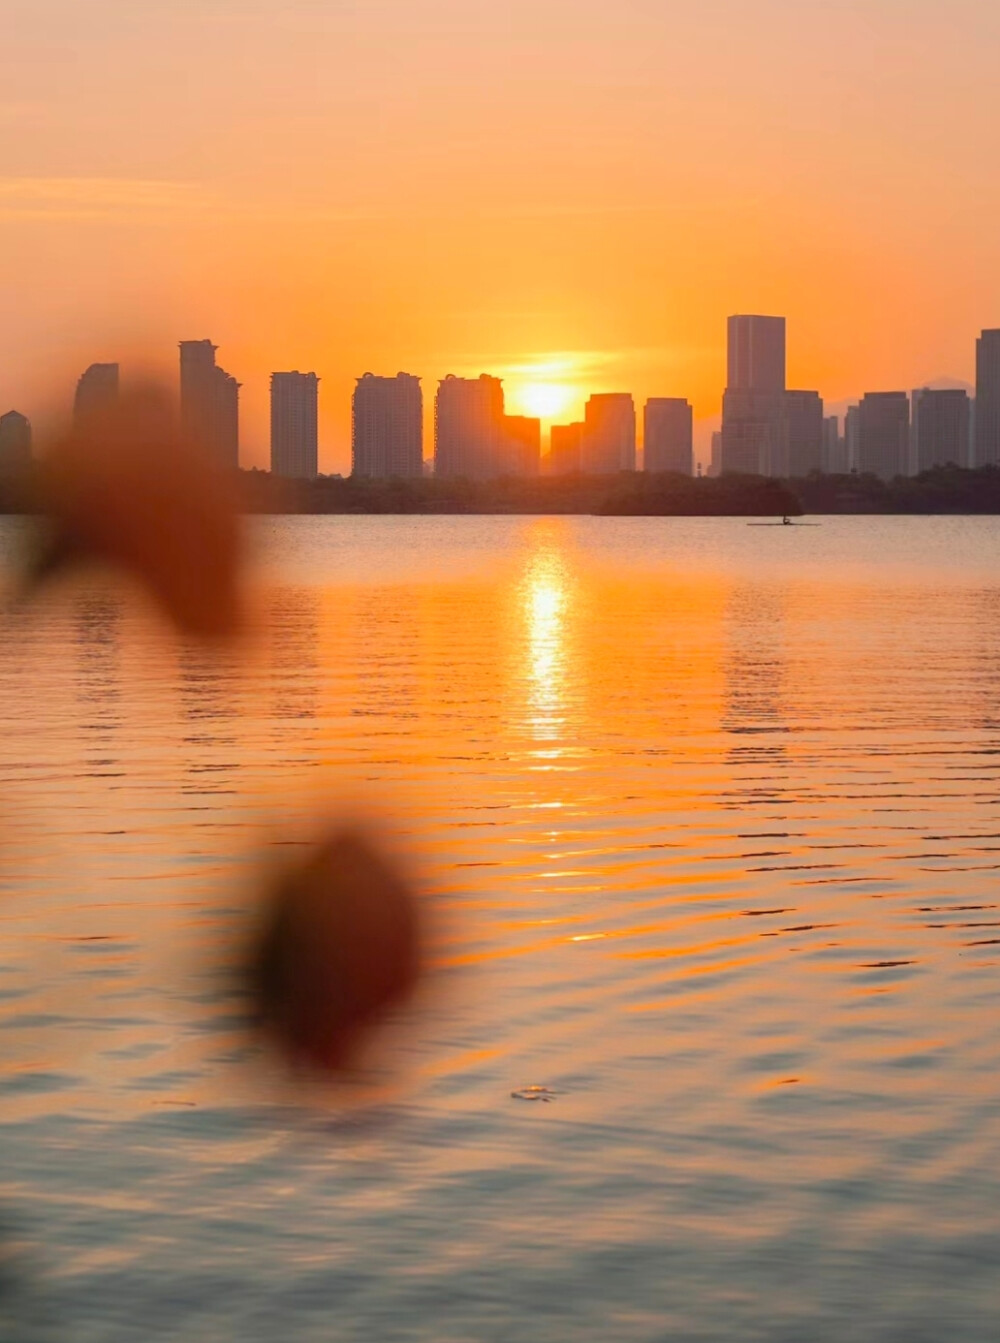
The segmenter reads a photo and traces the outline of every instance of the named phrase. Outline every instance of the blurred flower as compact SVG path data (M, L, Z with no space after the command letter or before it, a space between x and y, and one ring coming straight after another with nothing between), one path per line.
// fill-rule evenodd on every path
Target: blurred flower
M137 577L182 631L199 635L227 636L240 627L239 574L240 547L235 483L216 471L203 455L179 434L168 396L153 387L123 395L117 402L87 417L50 449L40 468L40 504L49 530L28 573L28 591L49 576L79 562L104 562Z
M422 938L416 898L406 883L358 833L345 832L331 838L303 864L281 877L270 894L264 927L251 961L252 990L261 1024L293 1059L334 1071L353 1063L367 1035L392 1007L401 1005L413 994L422 970Z

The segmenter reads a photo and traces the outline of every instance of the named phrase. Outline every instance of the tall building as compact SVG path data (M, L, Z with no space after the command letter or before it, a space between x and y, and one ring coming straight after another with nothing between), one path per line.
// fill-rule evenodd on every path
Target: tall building
M719 477L722 473L722 434L720 430L712 433L711 440L710 462L708 472L709 477Z
M492 478L504 474L505 458L504 394L501 379L484 374L477 379L468 379L449 375L440 382L435 400L435 475L442 477Z
M357 380L353 398L352 431L352 473L357 476L376 478L419 478L423 472L423 400L419 377L401 372L394 377L382 377L367 373Z
M939 465L952 464L964 467L969 464L971 404L967 391L961 389L923 389L914 390L911 400L912 417L911 428L911 469L917 473Z
M604 474L636 470L636 419L633 399L631 393L604 393L592 395L587 401L581 440L581 469L588 474Z
M541 458L541 420L536 418L523 416L504 416L505 438L501 474L530 476L539 474Z
M857 408L856 429L856 468L861 474L871 473L885 480L909 473L909 448L910 414L909 398L905 392L866 393Z
M724 392L723 405L721 471L780 476L784 464L782 445L784 391L728 389Z
M645 472L677 472L688 475L693 475L693 409L685 398L649 398L644 407L644 442L643 463Z
M239 383L215 363L216 346L209 340L180 342L181 417L184 430L221 469L234 470L239 466Z
M727 359L728 367L727 388L734 391L783 392L786 386L786 318L751 315L736 315L728 318L728 340Z
M271 471L274 475L295 479L315 479L318 473L318 378L316 373L273 372L270 385L271 405Z
M855 404L848 407L845 417L844 438L844 454L846 459L848 472L856 472L858 468L858 439L859 417L859 405Z
M782 416L780 452L773 465L779 468L771 474L801 478L823 469L824 409L822 399L816 391L785 391L782 397Z
M723 403L721 471L771 475L786 474L784 395L786 386L786 324L784 318L752 315L738 315L729 317L727 327L727 383Z
M1000 329L986 329L977 340L976 365L975 443L974 465L1000 464Z
M119 365L115 363L95 363L88 367L78 381L74 401L74 421L78 424L94 415L104 412L116 403L119 395Z
M841 433L838 415L824 416L823 427L823 441L821 461L821 471L826 474L843 474L847 471L846 446L845 439Z
M30 462L32 445L32 434L30 422L25 416L14 409L0 416L0 471L18 470Z
M557 475L577 473L581 468L581 443L583 428L582 421L568 424L551 426L550 437L549 471Z

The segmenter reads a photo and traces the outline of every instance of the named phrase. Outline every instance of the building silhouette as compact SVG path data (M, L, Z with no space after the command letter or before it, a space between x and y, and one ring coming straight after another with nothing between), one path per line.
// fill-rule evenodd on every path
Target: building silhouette
M644 436L643 465L646 472L677 472L687 475L693 475L693 409L685 398L648 398L644 408Z
M844 436L844 453L847 463L848 472L856 472L858 468L858 436L859 406L855 404L848 407L845 415Z
M970 453L971 401L965 389L933 389L923 388L913 391L911 401L911 470L916 473L941 465L952 464L964 467L969 465Z
M823 444L821 470L828 474L845 474L849 469L847 451L846 437L841 433L838 415L825 416L823 423Z
M180 342L181 419L184 430L220 469L235 470L239 465L239 382L215 363L216 346L209 340Z
M739 315L728 318L727 385L724 393L721 450L721 470L772 476L804 476L823 467L823 404L818 392L786 389L786 320L782 317Z
M778 456L771 466L778 468L766 473L789 477L804 477L823 469L824 407L818 392L794 390L783 393L781 401L781 430Z
M977 340L976 365L975 441L974 465L1000 464L1000 329L985 329Z
M352 474L359 477L380 478L419 478L423 471L423 400L419 377L402 372L393 377L382 377L367 373L357 380L352 403Z
M273 372L270 385L271 434L270 467L274 475L295 479L315 479L318 473L318 378L316 373Z
M910 405L906 392L866 393L858 406L853 424L855 460L854 465L860 474L873 474L885 480L909 473Z
M721 471L770 475L783 474L783 399L786 386L786 323L783 317L751 315L730 316L727 325L727 382L723 402Z
M0 416L0 471L6 472L23 468L31 460L32 442L31 426L28 418L14 409Z
M633 399L631 393L603 393L591 395L586 404L583 428L581 435L581 468L585 473L604 474L636 470L636 419Z
M729 317L727 325L727 388L734 391L783 392L786 386L786 319L782 317L751 315L736 315Z
M541 419L524 416L504 416L505 438L501 474L529 476L539 474L541 461Z
M504 473L505 455L504 394L501 379L484 374L477 379L469 379L449 375L439 383L435 404L435 476L491 479Z
M79 424L96 414L98 415L114 406L118 399L120 383L120 372L118 363L96 363L89 366L78 381L74 399L73 415L75 423Z
M719 477L722 472L722 434L721 429L713 432L711 436L710 459L708 473L709 477Z
M550 439L549 470L550 474L561 475L577 473L581 468L581 443L583 428L583 422L574 422L569 424L551 426Z

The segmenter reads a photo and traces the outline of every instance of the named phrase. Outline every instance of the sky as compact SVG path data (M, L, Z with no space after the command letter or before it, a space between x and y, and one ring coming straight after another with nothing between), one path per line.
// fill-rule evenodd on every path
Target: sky
M994 140L1000 120L1000 4L981 0L250 0L2 0L0 21L0 407L25 411L42 431L68 407L76 377L90 361L120 359L126 374L157 366L175 381L177 341L212 337L221 363L242 382L243 464L266 465L268 373L286 368L318 372L321 381L321 470L349 470L351 388L362 372L420 374L429 410L437 380L448 373L503 375L510 410L574 419L593 390L690 397L702 449L722 403L726 314L742 311L787 315L790 385L817 389L834 404L872 390L909 388L942 376L972 380L977 331L1000 324L1000 185Z

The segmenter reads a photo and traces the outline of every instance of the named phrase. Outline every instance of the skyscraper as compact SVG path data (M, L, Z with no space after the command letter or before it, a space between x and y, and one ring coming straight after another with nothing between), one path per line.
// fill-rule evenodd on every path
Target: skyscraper
M435 400L435 475L441 477L491 478L503 474L505 437L504 394L501 379L484 374L477 379L468 379L449 375L440 382Z
M722 452L721 466L724 471L771 475L785 474L784 416L786 325L784 317L737 315L729 317L727 328L727 384L723 401Z
M271 376L271 472L277 476L296 479L315 479L318 473L318 378L316 373L275 372Z
M95 414L99 414L114 405L119 395L119 365L115 363L95 363L88 367L78 381L74 401L74 421L78 424Z
M821 469L826 474L845 474L848 468L846 438L841 433L838 415L831 415L824 418L823 425L823 447Z
M550 439L549 470L551 474L559 475L579 472L581 464L581 442L583 427L583 422L574 422L569 424L551 426Z
M673 471L693 475L693 409L685 398L648 398L644 410L644 440L643 463L645 472Z
M210 340L180 342L181 419L185 432L199 445L216 465L225 470L236 470L239 465L239 383L215 363L216 348Z
M585 473L602 474L636 470L636 419L633 399L631 393L605 393L591 395L585 407L584 426L581 437L581 468Z
M823 403L817 391L785 391L782 397L782 414L780 452L778 459L772 463L772 474L800 478L822 469L824 424Z
M749 315L735 315L728 318L728 367L727 388L734 391L783 392L786 386L786 318Z
M975 446L974 465L1000 464L1000 329L988 329L983 331L977 341L975 425Z
M528 476L539 474L541 455L541 420L536 418L523 416L504 416L505 439L501 474Z
M856 468L861 474L870 473L886 480L909 473L909 443L910 415L909 398L905 392L866 393L857 408L854 428L856 439Z
M952 464L964 467L969 464L971 402L965 389L923 389L914 390L911 400L912 412L911 437L911 469L917 473L939 465Z
M353 397L352 474L363 477L383 478L392 477L419 478L423 470L423 403L419 377L400 372L394 377L381 377L366 372L357 382Z
M21 469L31 460L32 434L29 419L14 409L0 416L0 471L9 471Z

